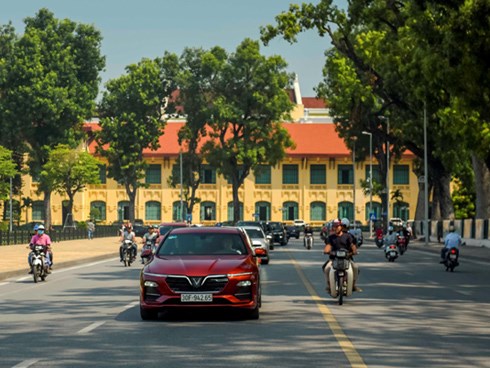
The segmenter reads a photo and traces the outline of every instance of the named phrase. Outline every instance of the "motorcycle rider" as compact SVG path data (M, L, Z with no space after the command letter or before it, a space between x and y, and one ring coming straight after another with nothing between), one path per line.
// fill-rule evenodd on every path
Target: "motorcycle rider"
M51 246L51 240L49 236L44 232L45 228L43 224L34 226L34 234L31 239L28 247L32 250L35 245L39 245L43 246L44 252L46 256L46 262L48 266L48 270L47 273L51 273L52 265L52 252L50 248ZM32 252L30 252L28 256L28 263L30 268L29 274L33 273L32 272Z
M304 246L306 246L306 238L308 234L311 235L311 236L313 240L313 231L312 227L308 224L305 225L304 234Z
M384 238L384 249L390 245L398 243L397 242L397 233L394 232L393 226L390 225L388 228L388 231Z
M449 232L446 236L444 242L444 246L441 250L441 262L439 263L444 263L445 258L447 253L450 249L455 248L459 251L459 247L462 243L462 240L460 236L456 231L455 233L455 229L454 225L450 225L448 231L449 229Z
M332 265L332 261L335 257L334 253L339 249L346 249L349 253L354 277L353 284L353 291L363 291L357 285L359 270L357 265L353 260L352 256L357 254L357 248L353 241L352 235L344 231L344 228L340 219L335 219L332 223L333 234L329 235L325 241L324 254L329 254L329 261L324 266L324 274L327 286L327 291L330 292L329 275Z
M136 240L136 236L134 232L130 223L128 223L125 228L121 237L120 242L121 240L121 245L119 250L120 256L120 262L123 262L123 243L125 240L129 240L133 242L131 247L132 251L132 259L136 258L137 250Z
M351 236L353 244L357 246L357 238L350 230L349 232L350 222L347 218L342 218L341 221L341 223L343 231L344 232Z
M142 243L143 247L145 247L146 243L149 242L151 243L151 247L152 251L156 244L156 241L158 237L158 226L156 225L151 225L153 226L148 227L148 232L143 236Z

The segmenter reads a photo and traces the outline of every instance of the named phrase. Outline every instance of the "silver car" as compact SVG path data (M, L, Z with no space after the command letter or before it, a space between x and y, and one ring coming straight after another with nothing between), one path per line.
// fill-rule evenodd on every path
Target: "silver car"
M251 241L256 254L261 260L261 264L268 264L270 260L269 253L269 249L270 239L268 239L266 235L263 231L261 227L257 226L241 226L245 231L249 237Z

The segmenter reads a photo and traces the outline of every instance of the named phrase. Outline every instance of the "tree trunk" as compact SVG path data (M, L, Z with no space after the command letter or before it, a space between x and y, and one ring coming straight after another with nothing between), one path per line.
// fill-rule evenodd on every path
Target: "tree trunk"
M472 165L474 170L475 176L476 207L476 218L481 219L486 219L490 218L490 170L486 165L484 161L479 158L474 154L472 154Z
M126 191L129 198L129 221L133 224L134 224L135 218L135 203L137 191L137 190L136 186L132 191L130 185L126 185Z
M44 191L44 210L45 212L44 225L46 229L50 229L52 220L51 213L51 191Z
M240 220L240 207L238 191L239 190L239 186L238 182L234 179L232 185L233 206L233 219L234 223L235 223Z
M417 221L421 221L425 220L425 198L424 187L425 183L422 183L418 182L418 194L416 208L414 220ZM430 193L430 191L427 192Z

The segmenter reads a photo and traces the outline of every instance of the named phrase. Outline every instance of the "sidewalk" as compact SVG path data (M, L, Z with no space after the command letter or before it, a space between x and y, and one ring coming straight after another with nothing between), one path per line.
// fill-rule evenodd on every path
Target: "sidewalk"
M93 240L83 239L62 241L53 243L52 248L54 256L54 261L53 272L60 268L69 267L77 264L105 259L113 257L118 257L120 244L118 236L113 237L95 238ZM0 280L22 275L27 275L28 269L27 259L29 251L26 245L11 245L9 246L0 246ZM138 237L138 250L141 249L141 241Z

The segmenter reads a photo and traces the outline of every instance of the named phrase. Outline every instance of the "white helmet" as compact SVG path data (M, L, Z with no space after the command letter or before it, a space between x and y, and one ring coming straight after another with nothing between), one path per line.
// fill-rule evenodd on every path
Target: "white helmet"
M37 229L40 230L45 230L44 224L43 226L42 224L38 226Z
M350 223L348 219L346 218L342 218L341 220L341 224L346 227L349 227Z
M389 226L388 229L388 231L393 231L393 226Z

